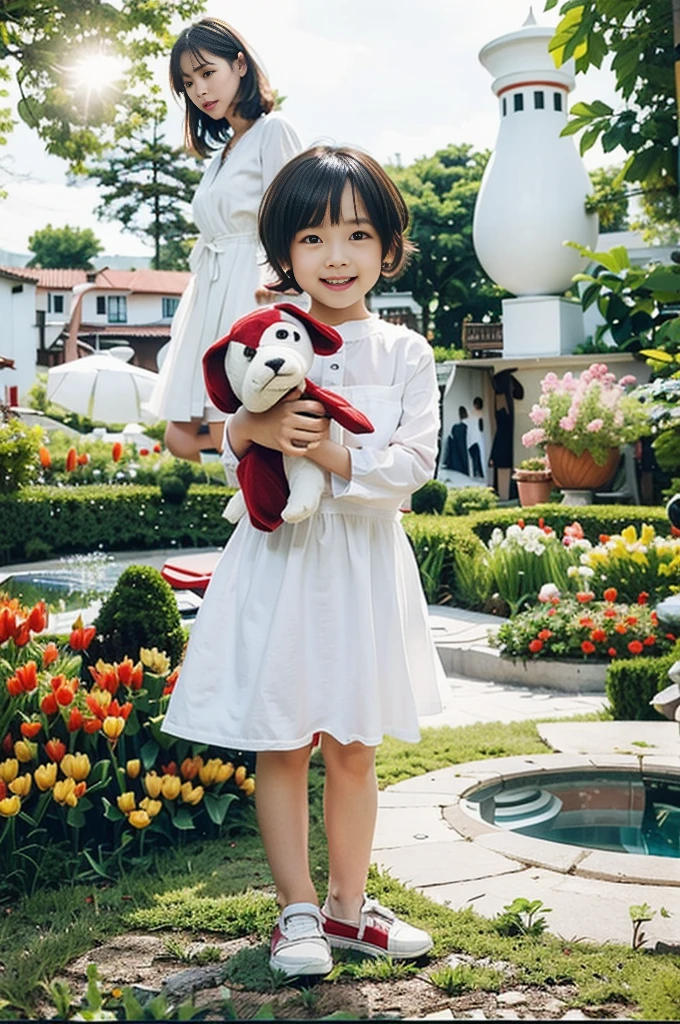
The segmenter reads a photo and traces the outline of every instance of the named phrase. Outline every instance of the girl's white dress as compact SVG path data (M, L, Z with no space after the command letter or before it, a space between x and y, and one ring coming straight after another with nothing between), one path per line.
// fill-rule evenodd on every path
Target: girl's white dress
M439 684L444 674L429 631L427 609L414 556L400 522L400 505L433 474L437 444L439 397L432 351L424 338L406 328L371 317L339 326L345 344L334 357L317 358L310 376L322 386L341 393L370 417L376 432L357 437L332 424L333 437L351 448L352 480L330 476L319 512L297 525L284 524L270 534L256 530L244 516L231 537L217 565L193 626L188 649L162 728L176 737L245 750L295 749L308 743L315 732L326 731L344 744L354 741L377 746L385 733L410 742L419 740L418 716L440 712ZM236 465L236 458L228 452L224 461Z
M212 406L205 391L201 359L208 347L229 330L235 320L256 307L255 290L271 279L264 267L264 257L257 238L257 213L265 190L283 165L302 149L299 138L288 122L278 112L261 116L237 143L223 163L219 151L208 165L192 201L192 216L201 233L190 257L191 278L174 316L169 349L147 408L158 417L185 423L195 417L221 420L224 416Z

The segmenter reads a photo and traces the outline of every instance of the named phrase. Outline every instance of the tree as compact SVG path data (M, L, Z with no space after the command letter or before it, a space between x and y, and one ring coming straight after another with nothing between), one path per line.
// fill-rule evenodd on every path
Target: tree
M606 232L624 231L629 228L628 214L629 198L627 188L617 182L623 166L612 166L604 168L597 168L589 173L593 189L592 194L588 197L587 208L598 213L600 230Z
M385 168L402 193L409 208L411 223L409 236L418 248L418 254L395 288L409 290L428 313L425 318L433 321L435 337L444 344L459 343L462 323L465 318L478 320L487 315L495 319L500 315L502 291L489 280L476 257L472 240L473 212L484 169L489 157L489 152L474 152L470 145L450 145L431 156L418 159L408 167L390 165Z
M638 184L646 194L678 196L676 97L674 71L675 60L671 1L666 0L568 0L560 8L561 19L549 47L558 66L573 56L577 72L585 72L591 65L599 68L607 54L612 56L611 65L623 103L619 111L598 100L591 103L578 103L571 108L572 118L563 131L563 135L581 132L580 149L583 155L599 138L606 153L621 145L627 155L619 180ZM545 11L555 8L561 0L546 0Z
M200 163L181 148L173 148L165 140L160 123L165 113L164 104L159 104L156 117L149 126L143 125L119 145L103 163L89 168L87 173L102 187L102 199L96 211L101 218L120 221L125 230L152 243L154 247L153 268L158 269L185 269L190 247L189 240L198 233L190 218L189 204L201 176Z
M30 250L34 255L27 265L29 267L91 269L91 260L102 251L103 247L91 229L83 229L66 226L62 228L55 228L49 223L45 228L37 230L30 236L28 244Z
M102 0L0 0L0 79L7 81L13 72L21 93L16 113L38 133L48 152L68 160L73 170L82 171L85 157L97 154L115 139L128 137L130 128L126 98L135 92L142 100L151 94L152 59L169 51L173 39L169 28L176 17L187 20L205 11L205 0L117 0L116 4ZM9 110L0 110L0 136L9 130ZM145 120L151 115L141 103L140 110Z

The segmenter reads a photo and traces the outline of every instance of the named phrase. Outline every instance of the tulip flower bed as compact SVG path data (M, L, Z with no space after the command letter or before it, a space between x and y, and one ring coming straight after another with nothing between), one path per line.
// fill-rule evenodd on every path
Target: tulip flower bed
M490 642L499 647L503 655L525 659L548 658L575 659L591 661L611 661L617 658L656 657L672 649L677 641L675 635L660 628L655 611L648 606L649 595L641 592L635 604L619 602L616 588L608 588L604 593L604 600L598 601L592 591L581 591L572 596L561 597L556 587L549 585L541 589L538 605L517 615L503 623Z
M126 857L144 857L156 847L166 847L191 833L218 835L230 814L250 800L256 783L244 762L247 758L173 739L160 731L164 713L179 672L162 651L140 648L137 662L126 656L119 662L91 661L87 654L96 629L77 620L66 643L59 644L40 636L47 623L46 605L40 601L30 610L0 594L0 869L6 882L25 889L58 865L61 876L68 861L72 877L87 877L88 873L111 878ZM58 846L65 856L54 857Z

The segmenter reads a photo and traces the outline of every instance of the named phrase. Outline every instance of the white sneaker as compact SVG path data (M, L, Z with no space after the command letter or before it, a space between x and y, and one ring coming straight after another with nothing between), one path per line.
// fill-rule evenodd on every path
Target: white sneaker
M281 913L272 934L269 966L273 970L277 970L291 976L325 975L329 973L333 966L329 943L324 934L322 919L318 907L310 903L301 902L288 905Z
M324 932L332 947L350 949L374 956L390 956L394 959L418 958L432 949L433 941L428 933L411 925L375 900L365 896L358 924L333 918L329 915L326 904L321 912L324 924Z

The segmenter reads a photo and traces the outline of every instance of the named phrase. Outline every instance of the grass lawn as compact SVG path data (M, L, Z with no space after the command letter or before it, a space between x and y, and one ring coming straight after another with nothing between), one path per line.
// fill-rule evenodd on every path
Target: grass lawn
M149 933L162 929L249 941L227 962L225 983L234 989L271 991L277 988L266 965L266 942L277 913L269 872L251 810L234 824L232 835L223 840L195 841L162 854L143 870L133 868L114 883L88 882L48 886L12 905L0 905L0 1018L47 1016L44 983L61 975L69 962L115 937L131 931ZM406 992L410 986L454 994L457 988L496 990L512 976L511 987L531 985L554 991L569 989L571 1005L630 1004L626 1015L640 1014L648 1020L676 1020L680 1015L680 965L677 957L653 955L618 945L593 946L545 935L535 938L502 936L490 921L469 910L455 911L437 904L386 876L371 872L369 892L432 933L436 943L429 964L401 965L346 957L337 963L332 975L315 989L317 997L288 990L276 995L276 1014L283 1017L309 1016L320 992L333 991L336 1009L351 1005L350 992L361 982L388 982ZM424 730L421 744L414 746L387 740L379 750L378 771L381 786L454 763L483 758L546 752L533 722ZM322 824L323 766L315 756L310 774L310 863L320 896L324 896L327 860ZM475 959L465 978L453 979L444 959L455 952ZM182 965L181 943L174 941L178 970ZM165 938L172 949L172 931Z

